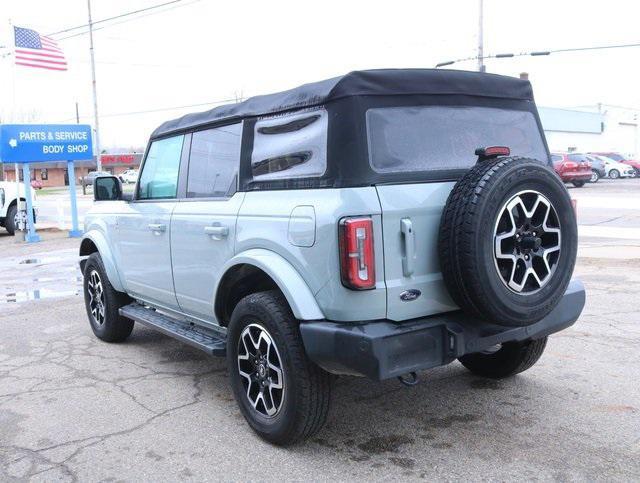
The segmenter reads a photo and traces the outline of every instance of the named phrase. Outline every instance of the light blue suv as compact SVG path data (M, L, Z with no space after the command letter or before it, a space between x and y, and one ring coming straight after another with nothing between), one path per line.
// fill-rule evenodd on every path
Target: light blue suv
M333 375L358 375L380 380L396 377L409 386L417 381L417 371L458 360L474 373L493 378L510 376L531 367L541 355L548 335L574 324L585 303L584 287L572 278L577 246L576 220L567 191L553 171L529 82L509 77L461 71L414 69L361 71L162 123L151 136L133 196L124 195L117 177L97 177L94 188L95 203L85 221L85 233L80 250L87 313L95 336L111 343L125 340L136 321L216 355L226 356L233 392L249 425L265 439L278 444L289 444L318 432L327 417Z

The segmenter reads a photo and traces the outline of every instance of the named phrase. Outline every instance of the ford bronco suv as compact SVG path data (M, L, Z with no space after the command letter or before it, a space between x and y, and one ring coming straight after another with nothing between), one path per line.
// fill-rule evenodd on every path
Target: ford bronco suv
M458 360L473 373L490 378L504 378L527 370L540 358L549 335L573 325L586 301L583 285L572 277L577 247L576 219L567 190L554 172L529 81L483 73L422 69L361 71L167 121L152 133L133 195L124 195L117 177L98 177L94 182L94 205L85 220L85 234L80 247L86 309L93 333L106 342L124 341L137 321L217 356L226 356L233 393L248 424L265 440L286 445L316 433L326 420L334 375L355 375L377 380L399 377L406 385L416 383L416 372Z

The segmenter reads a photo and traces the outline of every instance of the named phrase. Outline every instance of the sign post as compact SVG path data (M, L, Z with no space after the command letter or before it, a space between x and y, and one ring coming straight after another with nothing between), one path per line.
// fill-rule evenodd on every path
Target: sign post
M69 182L69 186L71 206L72 225L72 229L69 233L69 237L81 237L83 232L79 230L78 223L77 205L75 180L74 161L68 161L67 165Z
M24 190L26 202L27 226L27 232L25 235L25 241L31 243L40 241L40 237L35 230L35 224L32 200L31 195L31 188L30 184L31 180L29 165L29 163L23 163L22 167L23 171L23 176Z
M80 160L92 159L92 142L91 129L90 125L70 124L39 125L31 124L6 124L0 126L0 161L5 162L11 162L23 165L23 173L29 230L26 241L31 242L39 241L39 237L35 232L30 184L29 163L62 161L66 161L69 173L69 184L72 218L72 229L69 233L70 237L82 236L78 224L74 166L73 161Z

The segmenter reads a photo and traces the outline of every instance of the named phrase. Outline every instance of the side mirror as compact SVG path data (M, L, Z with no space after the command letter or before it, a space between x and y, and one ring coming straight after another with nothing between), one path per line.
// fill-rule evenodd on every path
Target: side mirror
M120 180L115 176L100 176L95 178L93 185L94 201L110 201L123 199L122 194L122 186Z

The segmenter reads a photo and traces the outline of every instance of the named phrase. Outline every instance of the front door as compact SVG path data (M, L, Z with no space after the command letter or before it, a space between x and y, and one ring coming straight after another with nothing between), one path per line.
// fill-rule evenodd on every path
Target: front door
M176 203L180 165L184 140L184 136L180 135L151 142L143 167L134 201L128 203L124 214L118 216L117 225L118 237L118 264L123 274L128 292L137 298L157 306L173 309L178 308L173 284L170 241L171 219Z
M190 152L186 198L177 203L171 221L173 276L177 300L182 312L207 322L216 322L214 312L214 291L220 277L222 267L234 254L237 216L244 198L244 193L236 192L239 166L242 125L240 123L193 133Z

